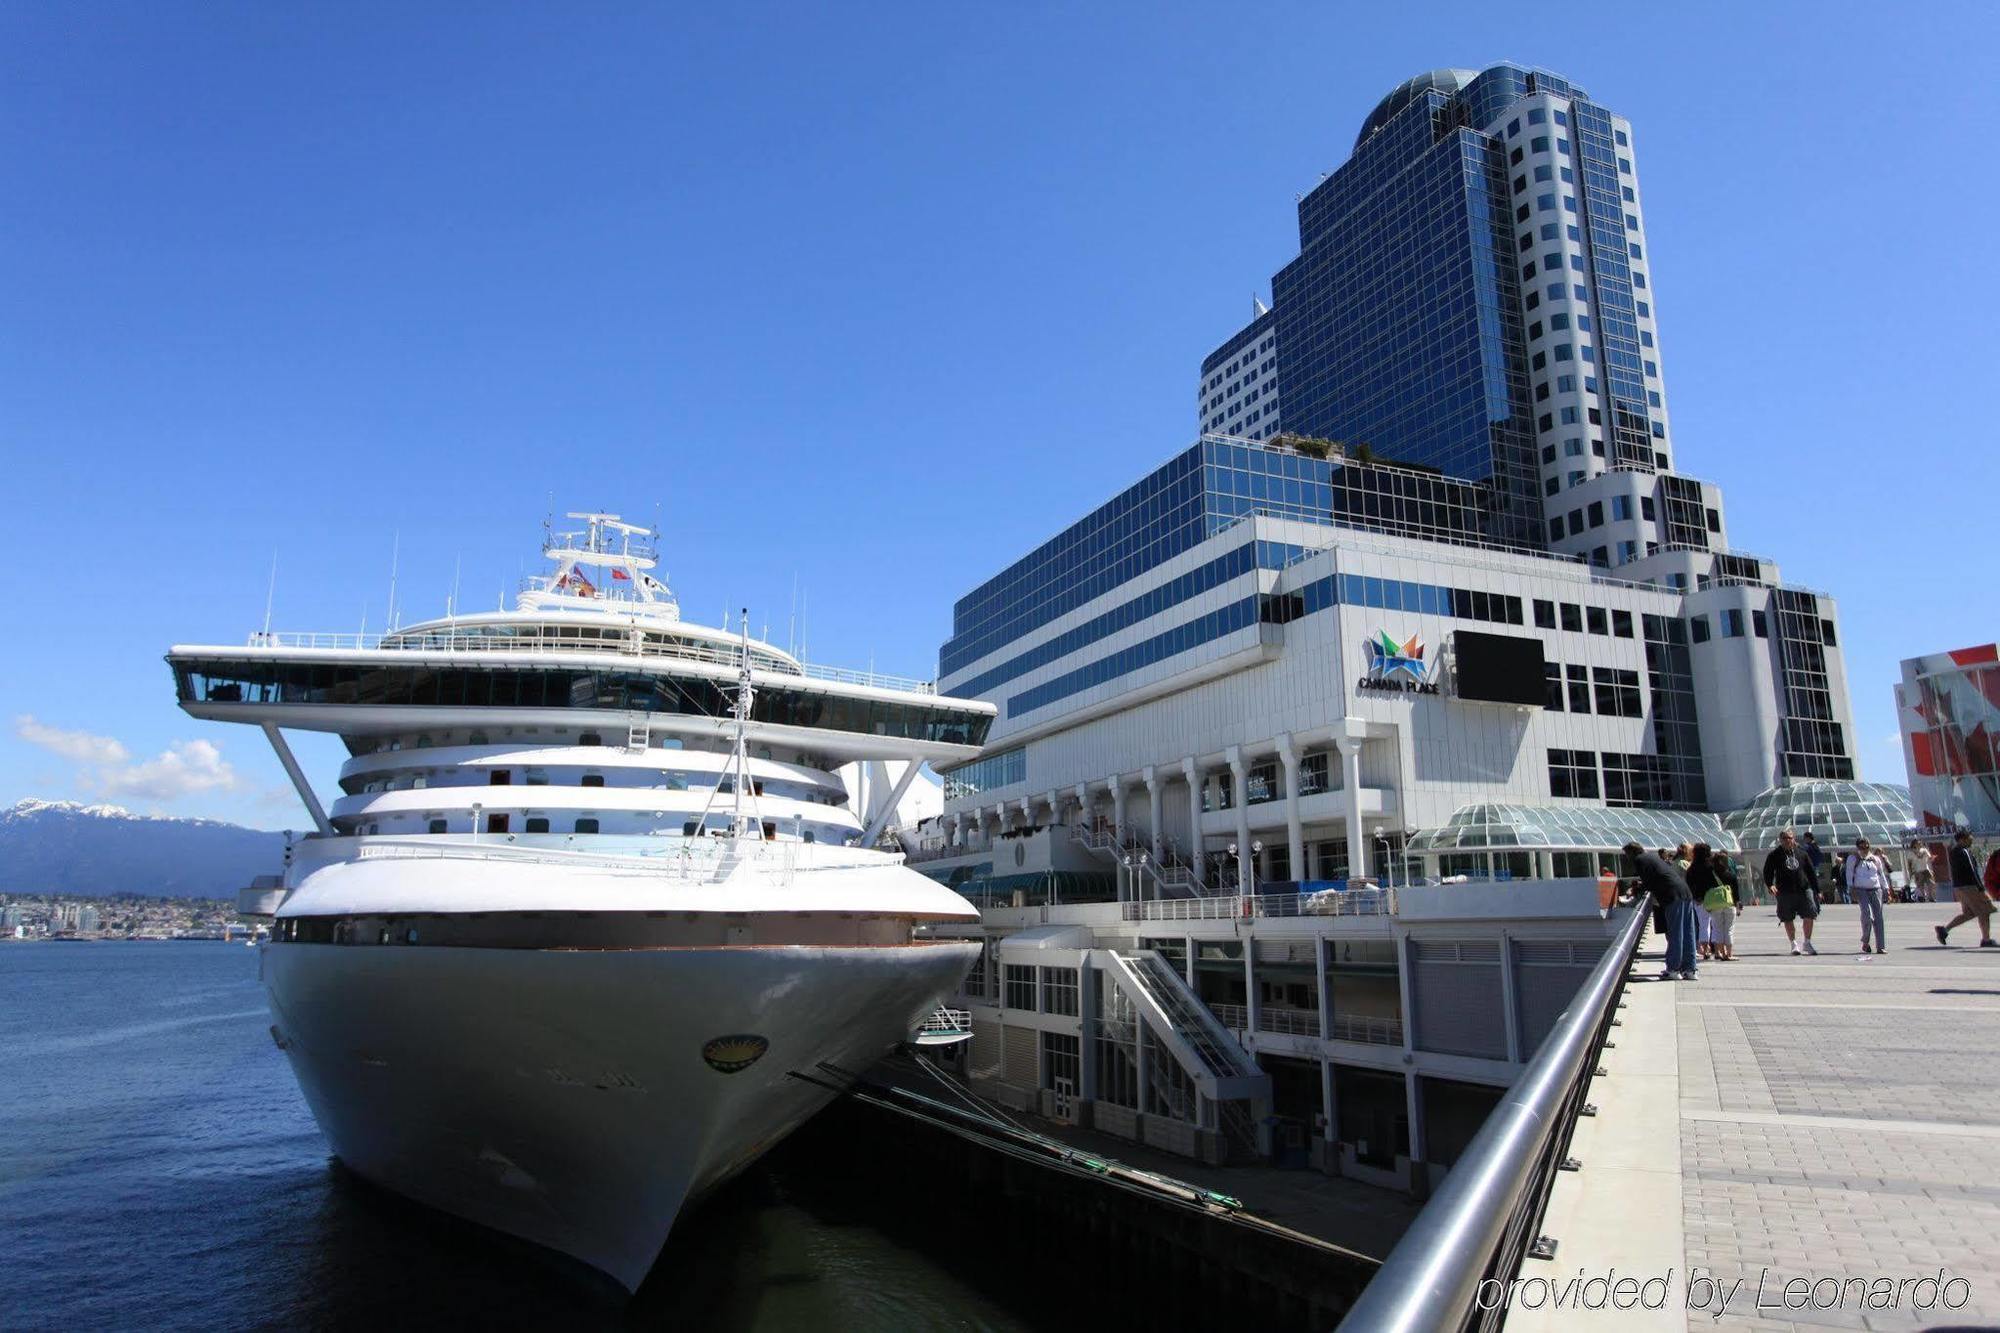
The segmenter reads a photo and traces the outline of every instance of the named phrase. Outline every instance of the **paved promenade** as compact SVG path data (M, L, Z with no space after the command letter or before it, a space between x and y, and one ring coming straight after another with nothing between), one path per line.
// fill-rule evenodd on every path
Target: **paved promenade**
M2000 1321L2000 949L1979 950L1976 926L1960 926L1950 947L1939 947L1930 928L1955 914L1950 905L1898 904L1886 909L1889 953L1861 955L1857 909L1829 906L1816 926L1817 957L1793 957L1772 911L1753 908L1737 929L1739 962L1702 966L1700 982L1673 984L1677 1018L1686 1261L1729 1280L1744 1276L1746 1296L1765 1270L1767 1300L1777 1295L1771 1279L1795 1276L1935 1276L1940 1268L1969 1278L1971 1301L1959 1312L1858 1309L1771 1311L1731 1322L1741 1328L1908 1328ZM1715 1327L1707 1313L1689 1311L1689 1328Z
M1698 983L1661 983L1658 938L1643 943L1626 1005L1590 1097L1603 1113L1581 1123L1571 1151L1584 1165L1552 1194L1545 1230L1560 1242L1555 1261L1523 1269L1558 1281L1615 1267L1622 1277L1677 1269L1666 1308L1623 1315L1528 1313L1509 1328L1596 1326L1758 1330L2000 1327L2000 949L1979 950L1976 926L1960 926L1945 949L1930 932L1954 913L1946 904L1891 905L1887 955L1861 955L1856 908L1827 907L1816 928L1817 957L1793 957L1770 907L1752 908L1737 927L1738 962L1702 964ZM1897 1280L1939 1276L1966 1279L1943 1293L1960 1306L1954 1310L1908 1282L1890 1308L1880 1308ZM1786 1309L1785 1284L1794 1279L1892 1279L1888 1287L1819 1283Z

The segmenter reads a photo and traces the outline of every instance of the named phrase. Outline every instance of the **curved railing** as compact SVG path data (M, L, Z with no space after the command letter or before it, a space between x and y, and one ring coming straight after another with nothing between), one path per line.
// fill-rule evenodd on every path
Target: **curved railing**
M1428 1333L1497 1327L1505 1312L1505 1302L1484 1309L1477 1296L1484 1279L1514 1277L1535 1239L1556 1173L1566 1158L1570 1138L1649 912L1632 907L1612 943L1512 1088L1506 1093L1339 1326L1354 1333Z
M636 643L629 636L603 637L551 633L519 637L451 631L379 634L258 631L248 635L248 646L262 648L346 650L403 650L430 653L469 654L518 653L566 654L587 653L671 659L734 668L741 664L741 650L733 646L642 640ZM753 652L753 667L760 672L909 693L936 694L934 681L809 663L795 667Z

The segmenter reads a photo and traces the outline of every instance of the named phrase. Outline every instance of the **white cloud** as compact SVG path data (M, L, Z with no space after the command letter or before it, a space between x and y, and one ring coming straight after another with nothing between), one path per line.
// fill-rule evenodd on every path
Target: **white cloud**
M212 741L198 740L173 743L152 759L132 763L129 748L114 738L49 726L27 714L15 718L16 734L25 741L72 761L79 768L74 778L80 787L96 795L170 801L205 792L236 789L241 781Z
M29 743L80 764L105 765L123 764L130 758L126 747L114 738L67 730L46 725L29 714L16 716L15 727L18 736Z

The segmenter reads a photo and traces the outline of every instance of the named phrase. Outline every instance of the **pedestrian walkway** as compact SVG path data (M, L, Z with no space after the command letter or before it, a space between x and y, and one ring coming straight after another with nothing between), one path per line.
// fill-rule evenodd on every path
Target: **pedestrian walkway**
M1553 1193L1543 1228L1560 1242L1548 1276L1594 1275L1615 1261L1621 1276L1678 1264L1670 1309L1601 1318L1603 1325L1771 1330L1935 1328L2000 1325L2000 949L1978 949L1976 928L1962 927L1940 948L1930 930L1954 912L1944 904L1894 904L1887 909L1889 952L1860 954L1858 909L1830 905L1816 925L1817 957L1793 957L1771 908L1751 908L1736 925L1737 962L1701 964L1698 982L1661 982L1658 938L1643 944L1619 1026L1589 1095L1602 1114L1580 1123L1571 1151L1584 1165ZM1672 1129L1660 1122L1663 1099L1678 1106L1678 1161L1661 1150ZM1937 1293L1912 1283L1942 1274L1964 1280ZM1892 1308L1878 1308L1887 1291L1906 1279ZM1807 1281L1787 1309L1786 1282ZM1634 1151L1627 1135L1650 1142L1652 1152ZM1546 1321L1528 1317L1508 1326L1530 1328Z
M1886 909L1888 953L1861 954L1858 908L1828 906L1816 925L1817 957L1793 957L1772 911L1752 909L1736 928L1740 961L1702 966L1699 983L1676 985L1686 1259L1728 1281L1746 1277L1746 1296L1765 1272L1766 1299L1776 1299L1789 1276L1935 1276L1941 1268L1969 1279L1971 1303L1958 1310L1769 1310L1735 1325L1747 1328L1910 1328L2000 1320L2000 966L2000 949L1978 949L1976 927L1960 927L1951 947L1939 947L1930 928L1955 913L1949 904L1895 904ZM1689 1311L1689 1328L1714 1328L1706 1312Z

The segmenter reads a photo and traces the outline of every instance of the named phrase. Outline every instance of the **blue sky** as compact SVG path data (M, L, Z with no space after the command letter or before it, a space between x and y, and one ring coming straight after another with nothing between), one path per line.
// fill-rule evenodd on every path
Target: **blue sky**
M1384 91L1419 69L1511 59L1561 71L1633 121L1680 466L1724 485L1736 541L1840 599L1865 776L1903 780L1889 693L1898 658L1995 637L1995 386L1994 149L2000 87L1976 60L2000 39L1993 7L1625 6L1546 14L1537 34L1515 6L323 6L16 3L0 19L0 487L17 587L12 651L0 656L0 800L68 796L275 826L302 822L259 736L182 717L159 656L170 642L233 642L260 623L274 551L278 628L380 628L396 542L407 619L440 612L458 566L464 606L488 604L530 568L545 511L606 506L663 526L670 577L696 619L742 604L782 642L795 576L807 590L812 657L929 676L956 596L1192 438L1195 367L1297 249L1293 198L1343 159L1359 122ZM304 755L323 785L339 752L324 743Z

